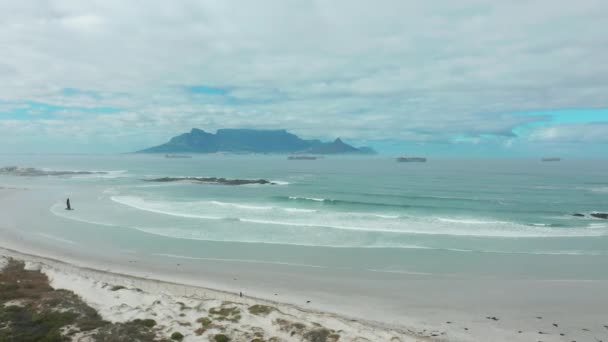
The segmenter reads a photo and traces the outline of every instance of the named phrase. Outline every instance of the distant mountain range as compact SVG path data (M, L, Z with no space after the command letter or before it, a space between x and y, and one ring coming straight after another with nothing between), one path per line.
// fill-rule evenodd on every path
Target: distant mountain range
M288 154L292 153L313 154L376 154L374 150L368 147L357 148L345 143L339 138L332 142L323 142L319 140L305 140L285 130L226 129L219 129L215 134L206 132L200 129L194 128L189 132L173 137L167 143L139 151L137 153L215 153L219 152L240 153L269 153Z

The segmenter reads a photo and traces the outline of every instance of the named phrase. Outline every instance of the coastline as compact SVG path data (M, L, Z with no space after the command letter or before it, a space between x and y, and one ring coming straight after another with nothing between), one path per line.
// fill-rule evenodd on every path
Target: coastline
M10 259L24 262L26 271L39 271L48 277L51 287L71 291L82 298L86 304L97 310L103 319L113 323L123 323L138 319L153 319L161 326L156 330L156 334L168 339L173 332L178 332L184 336L184 341L199 341L203 338L211 338L220 332L235 341L255 338L257 332L271 341L401 341L426 341L429 337L445 335L445 331L422 331L418 333L403 328L391 327L382 323L346 317L335 314L307 309L290 304L214 289L163 281L79 266L60 260L24 253L0 246L0 266L5 266ZM223 323L219 325L207 324L208 332L200 333L198 321L205 313ZM239 313L232 317L212 313L233 309ZM257 308L262 308L262 313L254 313ZM250 327L250 331L242 331Z
M400 341L421 340L448 341L608 341L608 311L608 276L600 271L607 265L605 255L484 253L416 248L395 250L315 247L274 244L249 244L236 241L189 240L149 233L138 228L151 222L169 228L174 218L152 213L143 214L125 206L115 208L111 202L100 200L112 187L104 181L100 184L87 180L81 184L61 179L41 180L40 184L19 182L0 191L0 206L6 214L0 222L0 247L10 248L15 256L38 265L50 275L60 275L54 285L71 289L94 305L96 297L104 298L108 291L96 292L110 284L140 289L156 299L137 303L130 302L133 292L122 290L112 294L122 296L111 307L98 307L112 317L145 319L145 315L125 315L123 303L138 312L154 312L153 302L169 297L171 317L179 317L178 302L215 300L208 310L228 302L238 303L240 312L245 312L250 305L265 305L279 307L281 312L293 312L305 322L335 322L332 330L345 332L339 341L356 340L358 336L346 334L355 331L394 332L402 335L363 338L357 341L384 341L397 337ZM68 214L93 213L92 219L68 216L62 207L67 193L77 198L77 210ZM132 214L126 225L104 223L103 216L110 207L116 215ZM384 268L344 267L345 261L358 266L370 257L386 257ZM593 244L601 249L604 238L594 238ZM277 330L271 323L265 325L268 332ZM225 229L235 221L220 221ZM564 239L564 243L579 243L577 239ZM278 258L267 258L270 249ZM89 296L91 288L100 296ZM290 336L283 336L283 340L295 340ZM509 243L526 240L510 239ZM245 299L236 295L242 291ZM181 327L176 320L172 326Z
M264 326L264 334L274 334L277 339L267 341L308 341L303 334L292 336L282 334L291 329L272 323L284 320L304 324L312 328L322 328L341 333L340 341L389 341L393 342L428 341L462 342L477 341L586 341L604 340L608 335L608 315L591 312L582 317L573 317L569 312L558 312L559 307L554 307L549 303L538 302L539 310L532 312L512 311L497 306L490 316L481 316L474 310L476 303L471 303L471 310L467 312L450 309L441 298L429 298L436 306L427 310L421 310L412 306L411 320L404 320L401 325L370 319L299 306L292 303L251 296L246 293L241 298L238 293L226 290L229 286L212 288L155 279L151 276L146 277L80 265L59 259L24 253L0 245L0 256L6 256L25 261L30 269L39 270L48 276L54 288L70 290L82 297L85 302L99 312L103 319L112 322L128 322L134 319L148 319L151 312L162 312L166 316L153 316L159 323L160 334L165 336L175 331L182 333L187 341L214 340L197 336L194 328L201 312L186 314L192 322L181 321L175 318L182 314L180 303L188 303L187 307L202 307L202 303L207 303L203 310L223 307L228 303L237 308L242 316L252 306L272 307L284 317L272 317L263 324L253 316L253 322L247 317L239 322L221 321L229 324L209 333L227 333L236 327L237 334L232 341L250 340L246 335L237 335L243 331L243 323L246 328ZM576 282L577 287L582 286L595 286L593 281ZM435 279L426 281L424 286L443 285ZM570 281L547 284L556 288L562 284L571 285ZM605 299L593 294L602 308ZM126 288L115 292L109 292L116 286ZM331 338L313 341L333 341ZM156 302L164 303L160 308ZM419 296L429 296L427 292ZM594 322L588 322L591 316ZM365 307L369 304L359 303Z

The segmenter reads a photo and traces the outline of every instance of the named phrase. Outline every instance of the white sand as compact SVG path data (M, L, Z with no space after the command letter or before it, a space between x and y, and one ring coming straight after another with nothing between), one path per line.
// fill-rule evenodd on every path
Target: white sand
M278 337L280 341L307 341L302 337L311 331L315 331L323 327L340 336L339 341L422 341L406 330L392 329L377 326L368 322L356 321L331 314L303 310L292 305L287 305L258 299L242 298L237 295L205 289L126 276L88 269L79 268L69 264L12 252L2 251L12 257L25 261L27 270L39 270L46 274L52 287L56 289L67 289L77 294L106 320L116 323L130 321L136 319L154 319L157 323L156 330L158 334L168 338L173 332L180 332L185 336L184 341L200 341L221 332L231 337L233 341L248 341L255 338L254 332L261 333L265 338ZM237 321L221 321L221 315L212 314L214 308L235 309L240 317ZM255 304L266 305L273 308L269 314L255 315L247 310ZM214 322L200 337L195 331L203 326L197 320L203 317L210 317ZM236 315L230 315L226 318L233 319ZM117 290L118 285L126 287ZM293 325L296 322L303 326Z

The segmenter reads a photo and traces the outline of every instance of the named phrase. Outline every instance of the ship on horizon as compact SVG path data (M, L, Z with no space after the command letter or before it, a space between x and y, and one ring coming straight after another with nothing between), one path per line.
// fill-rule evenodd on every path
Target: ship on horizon
M421 157L407 157L404 156L396 158L397 163L398 162L426 162L427 160L427 158Z
M541 159L542 162L557 162L561 161L561 158L557 157L546 157Z
M165 154L165 158L171 158L175 159L186 158L192 158L192 156L188 155L171 154Z
M319 158L317 156L303 155L293 155L286 158L289 160L315 160Z

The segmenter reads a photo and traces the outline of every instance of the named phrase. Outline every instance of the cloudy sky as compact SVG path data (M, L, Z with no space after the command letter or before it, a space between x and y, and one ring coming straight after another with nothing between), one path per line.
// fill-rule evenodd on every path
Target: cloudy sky
M559 3L554 0L438 0L430 1L388 0L366 1L352 0L200 1L48 0L44 1L0 1L0 153L25 152L128 152L160 143L195 126L212 132L223 127L285 128L306 138L332 139L338 136L351 143L370 145L385 153L422 153L446 156L492 156L583 155L589 157L608 157L608 0L581 0Z

